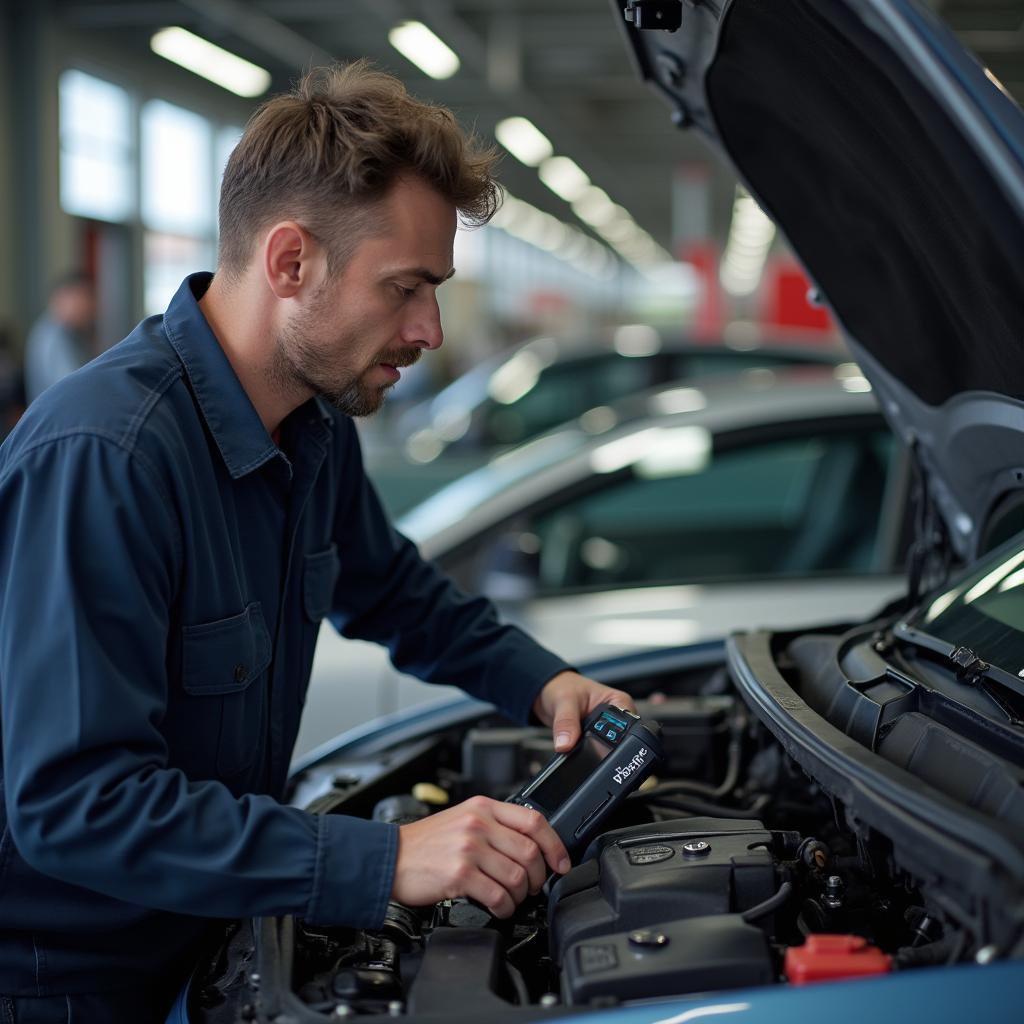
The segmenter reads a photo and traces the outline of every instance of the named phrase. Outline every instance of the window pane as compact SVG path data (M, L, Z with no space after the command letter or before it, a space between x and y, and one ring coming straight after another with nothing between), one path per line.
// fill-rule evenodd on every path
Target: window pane
M210 171L212 164L212 128L206 118L161 101L150 101L142 110L142 214L146 226L161 231L205 236L213 233L212 183Z
M147 231L144 244L144 306L146 315L163 313L185 276L196 271L212 268L212 245L204 240Z
M63 209L72 214L112 221L127 220L134 208L134 192L132 178L132 134L130 97L124 89L75 70L68 70L61 75L59 86L59 110L61 147L60 170L60 196Z
M628 358L611 354L603 357L576 360L553 365L541 371L535 385L521 397L508 404L488 401L483 410L483 436L485 443L496 445L518 443L575 418L593 407L620 398L649 384L651 371L650 360L643 358Z
M220 129L217 134L216 145L215 186L214 193L219 193L222 176L231 153L240 139L243 129L237 126L229 126Z

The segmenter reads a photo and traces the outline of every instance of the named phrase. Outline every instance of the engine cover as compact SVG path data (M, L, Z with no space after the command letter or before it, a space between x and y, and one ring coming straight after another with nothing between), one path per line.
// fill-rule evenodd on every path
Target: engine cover
M777 889L771 846L772 836L759 821L729 819L687 818L607 832L591 844L582 863L560 879L552 890L549 905L551 956L560 965L569 946L582 940L645 928L663 922L677 922L700 917L740 913L769 899Z
M561 982L563 1001L572 1006L603 998L627 1000L772 984L776 977L766 935L736 914L694 918L582 940L566 949Z

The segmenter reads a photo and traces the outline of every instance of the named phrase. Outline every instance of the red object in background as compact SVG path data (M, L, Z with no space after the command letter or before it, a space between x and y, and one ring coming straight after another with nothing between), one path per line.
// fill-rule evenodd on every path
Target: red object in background
M849 935L815 934L809 936L803 946L789 948L785 955L784 973L791 984L800 985L821 981L846 979L884 974L891 971L891 958L859 936Z
M808 294L812 285L800 266L790 259L770 260L766 267L762 283L761 322L765 327L782 328L799 328L832 334L834 330L833 320L824 306L812 306L808 301Z
M561 313L568 309L571 304L569 298L563 293L557 290L537 289L529 293L528 300L528 308L531 315L536 316L549 315L553 313Z

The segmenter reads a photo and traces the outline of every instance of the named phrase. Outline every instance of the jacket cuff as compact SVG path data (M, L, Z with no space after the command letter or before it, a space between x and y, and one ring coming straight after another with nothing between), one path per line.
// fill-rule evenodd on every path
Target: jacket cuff
M504 708L513 720L521 724L538 725L538 721L532 713L533 704L544 686L556 676L565 671L578 671L560 658L543 648L539 648L531 657L528 665L517 665L517 674L522 681L516 688L512 701L505 704Z
M328 926L340 925L374 929L382 924L392 888L398 849L398 826L341 815L315 815L318 826L316 856L312 891L305 916L308 923Z

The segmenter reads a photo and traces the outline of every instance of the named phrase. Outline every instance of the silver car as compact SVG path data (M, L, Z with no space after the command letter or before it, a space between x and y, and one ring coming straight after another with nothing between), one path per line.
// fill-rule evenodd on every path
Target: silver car
M858 368L848 362L836 368L756 369L732 378L664 387L617 405L593 408L571 424L498 458L442 490L401 519L398 527L467 589L490 595L508 617L571 662L722 637L739 626L783 627L871 613L900 591L906 490L905 462ZM325 622L319 639L297 756L362 720L443 695L445 691L394 671L383 648L341 637Z

